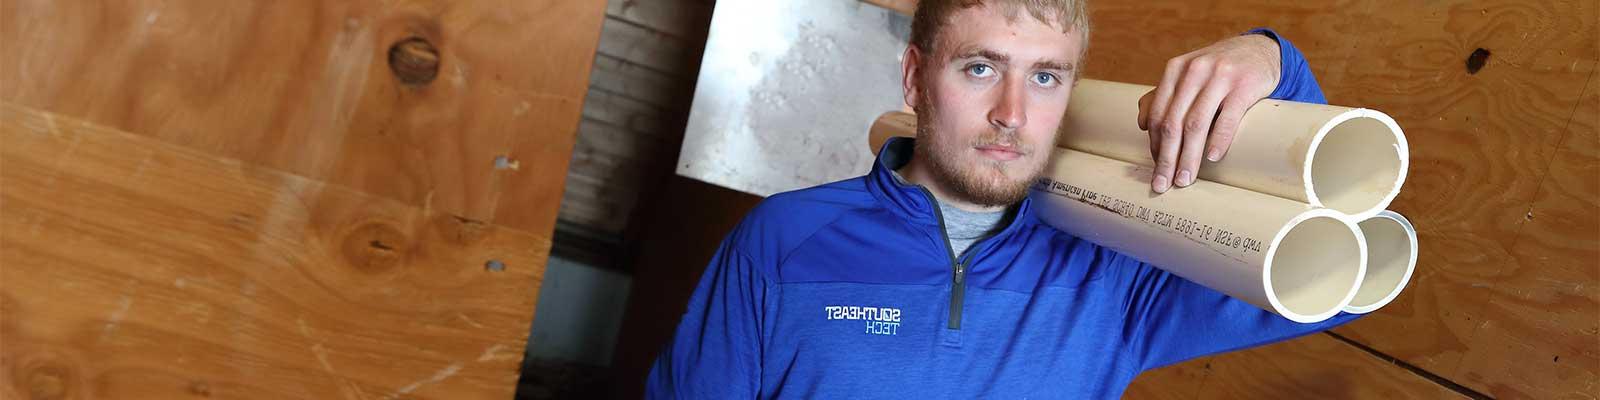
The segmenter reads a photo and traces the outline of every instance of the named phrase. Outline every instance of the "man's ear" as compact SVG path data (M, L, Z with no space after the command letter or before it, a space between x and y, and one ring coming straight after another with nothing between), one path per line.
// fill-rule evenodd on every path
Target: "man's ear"
M913 44L908 44L902 58L903 77L902 78L904 101L907 106L914 110L918 107L918 100L921 95L921 90L926 90L920 86L917 77L920 68L922 68L922 55L919 49Z

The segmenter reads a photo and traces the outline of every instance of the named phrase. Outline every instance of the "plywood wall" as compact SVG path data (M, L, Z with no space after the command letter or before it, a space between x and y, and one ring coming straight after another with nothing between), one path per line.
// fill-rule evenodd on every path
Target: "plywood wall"
M1414 159L1407 187L1391 208L1409 216L1419 229L1421 252L1417 273L1406 292L1385 309L1333 332L1266 347L1202 359L1146 373L1129 389L1128 398L1593 398L1600 395L1600 178L1600 78L1600 3L1593 0L1440 2L1353 0L1305 3L1246 0L1089 2L1095 28L1085 71L1087 77L1154 85L1166 59L1260 25L1275 28L1305 52L1331 103L1380 109L1395 117L1408 133ZM652 316L681 302L691 288L640 287L635 291L619 350L640 339L633 352L649 352L664 341L677 315ZM678 232L671 242L640 247L640 258L686 260L637 265L638 279L671 285L679 276L695 276L706 261L686 248L715 246L719 233ZM675 183L660 201L742 212L756 199L687 180ZM640 231L666 235L670 226L715 220L714 227L732 223L708 216L671 215L678 210L659 210ZM619 374L644 374L650 355L618 357ZM909 11L915 0L870 0L876 4Z
M104 1L0 1L0 235L0 398L509 398L513 392L602 20L602 4L559 1Z

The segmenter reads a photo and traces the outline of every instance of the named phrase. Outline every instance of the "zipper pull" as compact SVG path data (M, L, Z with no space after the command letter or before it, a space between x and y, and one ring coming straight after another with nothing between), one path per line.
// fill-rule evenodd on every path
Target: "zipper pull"
M963 283L964 275L964 263L958 263L954 272L954 281L957 285Z

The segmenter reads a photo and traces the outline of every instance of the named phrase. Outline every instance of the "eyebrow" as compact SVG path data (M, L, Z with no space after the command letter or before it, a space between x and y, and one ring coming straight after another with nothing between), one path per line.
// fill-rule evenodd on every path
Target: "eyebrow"
M982 58L1002 63L1008 63L1010 60L1010 56L988 49L977 48L979 49L968 49L958 53L957 59Z
M1034 65L1034 69L1038 69L1057 70L1063 72L1073 72L1075 66L1071 63L1049 60L1036 62Z
M962 59L981 58L986 59L1000 63L1007 63L1011 60L1009 56L989 49L979 48L971 48L960 51L955 59ZM1073 63L1053 60L1043 60L1033 63L1033 69L1054 70L1065 72L1070 72L1074 71L1075 67Z

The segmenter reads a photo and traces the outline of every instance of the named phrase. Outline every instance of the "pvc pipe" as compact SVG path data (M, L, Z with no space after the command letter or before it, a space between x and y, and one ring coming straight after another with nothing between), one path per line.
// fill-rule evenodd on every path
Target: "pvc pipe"
M1404 134L1392 118L1375 110L1263 99L1244 115L1230 150L1221 162L1202 161L1199 178L1332 209L1363 219L1377 215L1393 201L1404 181L1409 165L1409 150ZM1147 167L1153 165L1148 134L1137 127L1138 101L1152 86L1083 79L1074 88L1064 121L1058 132L1057 145Z
M1404 216L1392 211L1385 210L1374 216L1358 223L1367 243L1369 258L1365 276L1350 305L1343 308L1345 312L1360 314L1372 312L1392 302L1406 286L1414 272L1418 254L1416 229Z
M1039 218L1057 229L1112 249L1297 322L1308 323L1329 319L1352 300L1366 273L1367 248L1359 227L1340 213L1327 209L1312 209L1302 203L1202 180L1183 190L1154 195L1148 185L1154 169L1059 147L1050 168L1032 195Z
M872 124L869 129L868 140L868 149L875 155L881 151L881 147L889 138L894 136L915 137L917 125L916 115L912 113L891 111L880 115Z
M1032 194L1039 218L1060 230L1159 267L1167 271L1300 323L1325 321L1351 302L1366 272L1367 248L1360 229L1352 220L1333 210L1313 208L1304 203L1203 180L1183 189L1156 196L1149 188L1152 168L1058 147L1047 170ZM873 125L869 142L877 152L889 136L914 136L914 119L908 130L906 113L888 113Z

